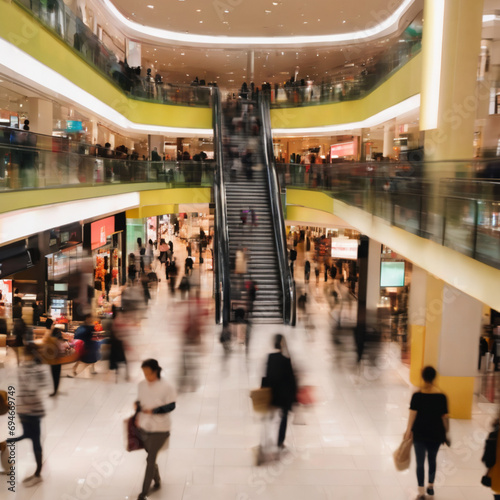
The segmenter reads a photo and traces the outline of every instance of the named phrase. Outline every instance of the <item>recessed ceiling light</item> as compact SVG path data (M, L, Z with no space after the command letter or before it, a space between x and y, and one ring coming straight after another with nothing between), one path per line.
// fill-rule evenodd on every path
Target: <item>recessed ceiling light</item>
M228 13L229 13L229 10L226 10L223 12Z
M343 23L346 23L346 20L343 20Z
M148 8L153 9L154 9L154 5L147 5Z
M184 56L185 54L186 53L181 53L181 56Z
M203 23L203 20L200 20L199 23Z
M271 13L271 11L269 10L265 10L265 13Z
M308 22L306 21L304 21L303 24L308 24Z
M196 12L201 12L201 9L197 9Z

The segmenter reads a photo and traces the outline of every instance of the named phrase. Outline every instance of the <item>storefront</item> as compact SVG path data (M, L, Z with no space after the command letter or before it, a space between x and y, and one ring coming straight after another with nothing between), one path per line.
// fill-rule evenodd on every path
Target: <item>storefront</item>
M93 276L93 286L96 301L94 305L96 315L101 318L110 315L113 301L120 293L120 287L125 281L125 274L124 251L126 222L125 212L111 216L84 225L84 247L89 250L92 258Z
M70 225L55 229L44 233L43 242L43 247L49 249L45 254L46 280L46 293L47 313L57 324L62 325L66 330L68 324L73 318L73 300L79 295L74 289L83 266L84 254L82 240L82 227L80 223L75 223Z

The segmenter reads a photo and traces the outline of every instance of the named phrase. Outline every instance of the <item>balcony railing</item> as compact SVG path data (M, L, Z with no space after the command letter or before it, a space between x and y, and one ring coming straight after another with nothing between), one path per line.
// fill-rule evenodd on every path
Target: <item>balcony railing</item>
M438 162L385 163L381 162L308 165L277 164L281 184L290 188L309 189L321 191L336 199L364 210L389 222L395 226L417 235L434 241L496 268L500 268L500 163L493 160L472 160L468 161Z
M207 107L211 107L211 88L203 86L194 86L174 84L155 80L154 76L142 73L139 68L132 68L128 66L124 52L117 49L106 46L92 30L61 0L14 0L14 2L23 7L70 47L83 59L123 91L135 99L158 102L164 104L175 104Z

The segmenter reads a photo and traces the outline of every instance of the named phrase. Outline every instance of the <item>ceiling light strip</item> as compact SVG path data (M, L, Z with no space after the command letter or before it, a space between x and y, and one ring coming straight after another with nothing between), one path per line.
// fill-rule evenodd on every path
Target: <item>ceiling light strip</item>
M212 137L213 129L178 127L173 127L145 124L139 124L131 121L113 108L98 99L55 71L4 39L0 37L0 71L8 74L12 72L25 78L37 89L41 87L68 99L76 105L84 108L99 117L111 123L115 124L122 129L132 132L168 134L174 134L179 136L200 137Z
M275 46L327 44L342 44L350 42L358 42L370 39L382 34L388 30L396 30L403 15L415 0L404 0L398 8L388 17L380 23L362 30L348 33L306 36L247 37L202 35L176 32L144 25L131 20L124 16L115 6L111 0L102 0L104 5L117 21L137 35L141 35L147 38L165 42L195 45L213 45L226 47L243 46Z
M344 131L350 131L356 129L373 127L409 112L418 110L420 106L420 93L405 100L361 121L320 127L296 128L273 128L272 131L274 137L280 136L285 137L316 135L324 135Z

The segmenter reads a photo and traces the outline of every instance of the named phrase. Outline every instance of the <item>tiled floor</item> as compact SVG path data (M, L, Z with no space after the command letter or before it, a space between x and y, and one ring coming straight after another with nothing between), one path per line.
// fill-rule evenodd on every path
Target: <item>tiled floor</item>
M209 315L199 367L199 385L196 391L181 393L178 398L169 450L160 455L159 464L163 482L162 489L150 495L151 500L359 500L407 500L417 495L413 461L411 471L395 472L391 456L404 432L412 389L409 385L407 368L401 363L397 346L388 344L380 350L374 364L356 365L350 338L344 334L338 347L332 344L330 320L322 289L311 285L309 296L316 326L311 341L300 324L297 328L255 326L248 356L238 343L226 361L218 339L220 332L212 323L213 313ZM30 442L24 441L18 444L18 488L14 497L0 496L25 500L112 500L135 499L140 491L145 464L145 452L126 453L123 447L123 420L131 414L137 386L142 377L138 362L147 357L157 357L164 368L164 376L177 385L181 358L180 335L187 311L181 300L171 300L163 282L145 317L137 328L135 347L131 354L131 382L114 382L114 375L107 373L104 361L98 364L99 375L91 376L87 369L75 379L62 378L60 397L47 399L47 416L43 421L44 455L43 483L32 488L24 488L19 482L35 468ZM317 403L314 408L302 410L291 418L286 441L289 451L278 462L255 467L255 452L261 438L262 426L260 417L252 412L249 390L259 385L273 334L278 331L287 334L293 363L302 384L317 386ZM479 484L483 469L480 459L486 431L496 408L488 403L476 403L472 421L451 421L453 447L440 450L435 500L492 499L491 493ZM0 372L2 386L16 383L16 367L12 352ZM210 295L210 275L202 278L204 293ZM2 438L6 428L2 420Z

